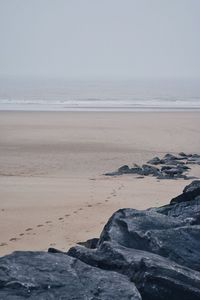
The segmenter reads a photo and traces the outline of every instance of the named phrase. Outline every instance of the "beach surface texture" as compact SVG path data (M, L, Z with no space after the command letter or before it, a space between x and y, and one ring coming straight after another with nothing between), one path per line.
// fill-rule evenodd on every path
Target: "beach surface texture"
M144 209L151 207L165 205L173 196L181 193L185 185L193 180L162 180L149 176L142 178L127 173L120 176L104 176L105 173L110 172L126 164L131 167L136 163L140 165L144 164L155 156L163 157L167 153L177 154L182 151L186 153L200 153L200 112L35 112L5 111L0 113L0 237L0 255L7 254L15 250L47 250L50 246L65 251L74 244L94 237L98 237L108 219L117 209L124 208ZM190 174L200 178L200 166L193 165Z

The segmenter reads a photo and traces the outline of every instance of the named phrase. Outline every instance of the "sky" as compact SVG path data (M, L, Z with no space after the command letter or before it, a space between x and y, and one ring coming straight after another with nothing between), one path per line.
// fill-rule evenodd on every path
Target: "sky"
M200 0L194 0L0 0L0 77L18 77L82 79L108 79L157 78L195 78L200 79Z

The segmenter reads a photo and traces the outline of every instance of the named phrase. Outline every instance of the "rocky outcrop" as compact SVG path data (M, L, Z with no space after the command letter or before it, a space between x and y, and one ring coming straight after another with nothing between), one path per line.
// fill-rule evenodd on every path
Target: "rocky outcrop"
M160 207L156 207L141 211L129 208L118 210L107 222L99 238L92 239L73 247L67 252L62 252L56 249L50 248L49 253L43 252L15 252L10 255L0 258L0 299L4 300L33 299L64 299L109 300L113 299L172 300L200 300L200 181L195 180L185 188L182 194L172 199L170 204Z
M116 212L109 220L103 230L95 250L79 246L74 247L69 250L67 254L79 259L88 264L105 270L114 271L127 276L130 280L134 282L144 300L152 300L169 299L173 300L182 299L187 300L196 299L200 299L200 194L199 183L193 182L188 187L184 193L173 199L170 204L159 208L153 208L146 210L140 211L132 209L122 209ZM190 187L194 187L191 192Z
M183 193L185 193L196 190L198 188L200 188L200 180L195 180L193 181L192 182L192 183L188 185L184 188Z
M102 299L108 300L115 299L119 300L123 299L132 300L140 300L141 297L134 284L126 277L118 273L101 270L84 263L79 260L60 253L57 254L41 252L14 252L13 254L0 258L0 300L18 300L25 299L36 300L51 299L56 300L60 299L71 300L87 300L91 299L96 300Z
M200 155L196 154L186 154L182 152L177 156L167 153L161 160L159 157L155 157L148 161L147 164L144 164L141 166L135 164L131 169L128 165L121 166L117 171L105 173L104 175L109 176L117 176L125 174L136 174L142 176L153 176L159 179L192 179L195 177L188 176L186 172L190 170L189 164L195 164L200 165ZM159 169L159 165L161 165L160 167Z
M114 270L119 273L126 275L130 280L135 283L141 295L143 300L170 300L168 299L175 300L179 299L188 300L200 299L200 273L189 268L184 267L170 260L154 254L153 253L121 246L121 245L109 242L103 242L95 251L77 247L73 248L69 251L69 255L75 256L89 264L108 271Z

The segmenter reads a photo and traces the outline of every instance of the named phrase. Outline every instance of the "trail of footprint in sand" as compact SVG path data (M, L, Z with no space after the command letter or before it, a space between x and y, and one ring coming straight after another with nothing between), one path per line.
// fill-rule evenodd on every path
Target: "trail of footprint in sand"
M121 190L125 187L123 186L125 185L121 184L116 188L113 188L111 192L109 194L104 201L106 202L110 202L108 201L114 197L117 197L117 191L116 190L120 191Z

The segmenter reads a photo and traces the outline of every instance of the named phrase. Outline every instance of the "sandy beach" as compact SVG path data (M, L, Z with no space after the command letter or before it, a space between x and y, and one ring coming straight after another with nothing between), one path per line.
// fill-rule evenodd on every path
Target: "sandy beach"
M115 210L120 208L129 207L140 209L165 204L174 196L181 192L184 186L191 182L183 180L165 180L159 181L154 178L137 179L132 175L125 175L118 177L107 177L102 175L106 172L113 171L124 164L132 165L134 163L142 164L156 155L161 156L168 152L176 154L181 151L195 153L200 153L200 112L142 112L132 113L92 112L0 112L0 238L0 256L16 250L45 250L49 247L54 247L65 250L76 243L99 235L105 223ZM200 177L200 168L194 167L190 173Z

